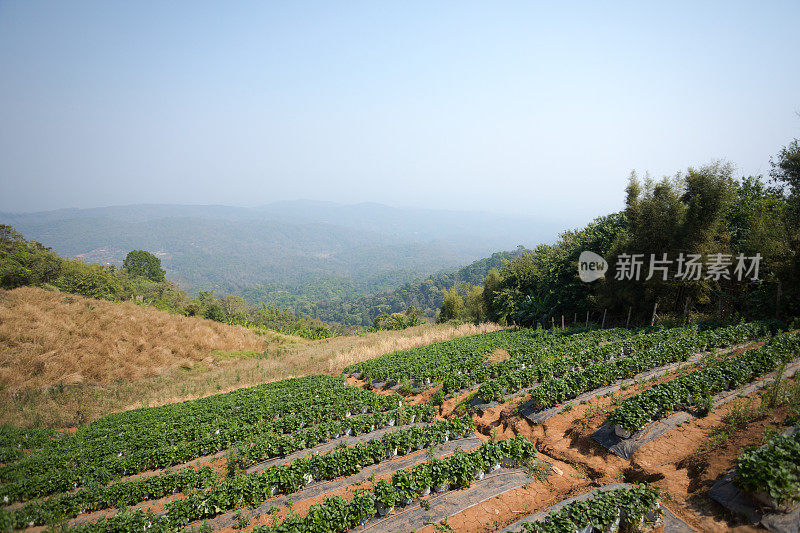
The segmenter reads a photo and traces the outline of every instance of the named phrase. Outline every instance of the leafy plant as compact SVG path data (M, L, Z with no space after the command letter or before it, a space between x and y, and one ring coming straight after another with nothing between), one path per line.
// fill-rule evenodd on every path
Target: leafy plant
M749 350L736 357L717 360L694 372L682 375L670 381L661 383L626 400L608 415L607 422L631 431L637 431L653 420L657 420L679 409L695 405L701 413L710 407L710 399L714 394L742 386L767 373L774 370L786 360L796 355L800 349L800 340L796 334L782 334L773 338L762 347Z
M743 453L738 459L736 484L745 490L756 493L761 492L766 494L780 505L789 504L800 500L800 431L791 435L779 435L774 437L763 447Z
M398 499L398 495L392 484L391 484L385 480L378 480L374 486L373 491L376 503L381 503L386 509L394 507Z

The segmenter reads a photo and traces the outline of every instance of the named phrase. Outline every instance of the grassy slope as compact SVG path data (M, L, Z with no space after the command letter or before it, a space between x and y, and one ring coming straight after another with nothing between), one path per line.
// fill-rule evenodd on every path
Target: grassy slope
M110 412L149 405L159 405L208 395L287 377L320 373L339 374L346 365L388 352L496 329L496 325L423 326L403 331L383 332L313 341L308 341L280 334L260 335L241 327L233 327L203 319L179 316L129 303L114 303L30 288L21 288L10 291L0 291L0 422L23 426L70 427L94 420Z
M209 358L212 350L235 351L255 350L261 352L268 348L264 338L245 328L229 326L208 320L186 317L129 303L115 303L26 287L0 293L0 384L9 391L82 383L109 384L120 380L131 381L154 376L174 367L190 367Z

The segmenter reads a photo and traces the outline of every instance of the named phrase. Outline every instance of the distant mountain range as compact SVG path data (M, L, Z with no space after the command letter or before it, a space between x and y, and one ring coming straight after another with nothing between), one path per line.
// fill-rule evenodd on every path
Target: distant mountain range
M0 223L12 225L27 238L37 240L62 255L94 262L119 264L131 249L145 249L159 256L171 279L190 291L214 289L219 294L242 294L273 304L289 305L300 293L305 301L357 296L393 289L407 282L442 270L458 267L496 251L554 241L558 225L529 218L486 213L402 208L373 204L346 205L326 202L293 201L279 202L255 208L148 204L84 209L67 209L25 214L0 213Z

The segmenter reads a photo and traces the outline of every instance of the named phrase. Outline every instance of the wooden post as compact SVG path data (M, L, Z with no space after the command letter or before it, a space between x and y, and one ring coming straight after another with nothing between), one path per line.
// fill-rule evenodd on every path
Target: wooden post
M561 330L563 331L565 328L565 321L563 313L561 316Z
M652 315L651 322L651 326L653 326L655 321L658 303L656 302L654 305L653 313Z
M555 327L554 318L555 317L551 316L551 329L554 329Z
M603 317L602 320L601 329L604 329L604 325L605 325L607 309L604 309Z
M632 306L629 306L629 312L628 312L626 324L626 328L630 328L629 327L632 311Z
M690 304L691 298L687 297L685 301L685 303L683 313L683 320L684 324L687 321L688 311Z
M589 310L587 310L586 317L586 324L585 326L588 330L589 314Z

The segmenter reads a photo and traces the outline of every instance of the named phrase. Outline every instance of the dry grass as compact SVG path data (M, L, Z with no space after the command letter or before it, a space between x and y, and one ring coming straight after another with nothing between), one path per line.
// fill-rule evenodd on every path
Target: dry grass
M488 362L492 364L496 364L508 360L511 356L504 350L499 348L493 351L487 359L487 363Z
M131 303L120 304L25 287L0 293L0 384L6 390L13 392L25 389L85 383L108 384L119 380L132 381L155 376L169 369L179 367L189 368L202 361L211 362L211 350L262 352L268 348L265 340L246 328L229 326L208 320L173 315L153 308L144 308Z
M245 329L232 327L201 319L176 316L131 304L117 304L27 288L0 293L0 382L5 386L0 392L0 422L23 426L71 427L89 422L111 412L139 407L160 405L201 397L289 377L313 374L339 374L347 365L396 350L411 348L458 337L501 329L494 324L421 326L401 331L387 331L307 342L276 336L269 342Z

